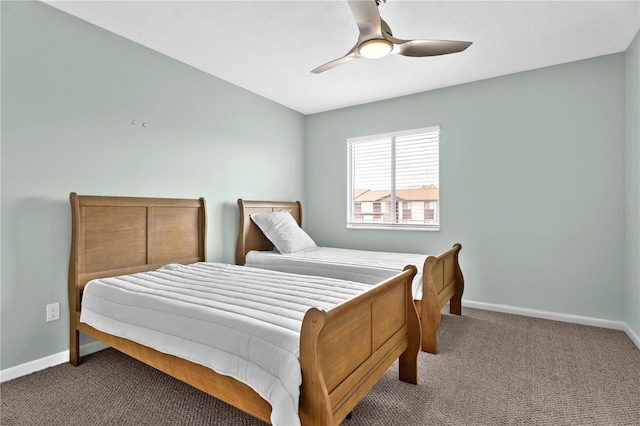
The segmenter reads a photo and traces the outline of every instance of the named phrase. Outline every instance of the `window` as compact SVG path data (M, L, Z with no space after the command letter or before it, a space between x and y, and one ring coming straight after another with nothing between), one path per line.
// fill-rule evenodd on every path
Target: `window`
M412 219L412 207L411 202L402 202L402 219L403 223L407 223L409 220L409 224Z
M348 161L347 174L347 228L369 228L420 229L439 230L439 126L426 128L385 134L351 138L347 140Z

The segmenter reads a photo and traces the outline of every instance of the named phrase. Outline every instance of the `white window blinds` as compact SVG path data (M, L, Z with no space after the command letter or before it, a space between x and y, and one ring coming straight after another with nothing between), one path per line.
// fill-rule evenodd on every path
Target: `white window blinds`
M347 181L347 226L351 228L361 227L427 229L439 230L439 126L427 128L347 139L348 160Z

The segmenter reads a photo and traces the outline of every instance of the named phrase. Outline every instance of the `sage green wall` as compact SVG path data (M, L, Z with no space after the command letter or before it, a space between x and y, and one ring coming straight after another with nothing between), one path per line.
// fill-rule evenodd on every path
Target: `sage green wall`
M626 213L626 261L626 321L638 337L640 334L640 32L638 32L626 52L626 66L625 71L626 85L625 89L626 97L626 152L625 156L626 166L626 196L627 200Z
M319 244L362 249L439 253L457 242L462 242L461 262L465 276L465 300L620 321L624 319L625 269L625 219L607 213L625 209L624 147L625 143L625 54L607 56L436 90L415 95L308 116L306 133L306 195L305 220L310 234ZM435 125L441 125L441 232L350 230L345 229L346 203L346 138Z
M70 210L68 197L71 190L83 194L190 198L205 196L208 209L208 260L233 262L237 231L237 198L303 199L304 116L272 102L37 2L2 2L2 112L1 195L2 199L1 370L68 349L67 270L70 242ZM45 304L60 302L61 320L45 323Z

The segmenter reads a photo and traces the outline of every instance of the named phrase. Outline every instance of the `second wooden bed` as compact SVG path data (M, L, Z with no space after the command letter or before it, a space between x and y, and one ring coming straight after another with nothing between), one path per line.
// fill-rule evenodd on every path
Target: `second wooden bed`
M221 375L206 367L175 356L169 355L127 339L102 332L80 321L83 289L88 282L95 279L155 270L168 263L192 263L206 261L206 216L204 199L133 198L127 197L83 196L71 193L72 239L68 281L70 316L70 364L80 365L80 333L90 336L269 423L272 407L250 387L228 376ZM399 379L411 383L417 383L417 356L420 344L419 319L411 299L411 281L417 270L410 267L393 278L329 310L312 308L305 313L300 332L300 361L302 376L299 405L299 415L302 425L337 425L346 417L393 363L399 359Z
M437 333L441 320L441 309L449 303L449 310L451 314L461 315L461 300L464 289L464 279L459 263L459 253L462 247L460 243L455 243L451 249L436 256L426 256L422 268L422 298L414 301L417 310L421 320L421 347L423 351L433 354L437 354ZM239 213L239 229L236 253L236 264L245 266L246 254L251 251L272 251L275 247L251 219L251 214L284 211L289 211L300 227L302 224L302 210L300 202L270 201L258 201L238 199Z

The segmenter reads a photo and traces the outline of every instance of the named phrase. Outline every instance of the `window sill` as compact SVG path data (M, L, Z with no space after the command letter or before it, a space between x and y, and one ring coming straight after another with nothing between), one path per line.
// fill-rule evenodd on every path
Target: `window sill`
M364 224L360 225L348 224L346 227L347 230L377 230L400 231L425 231L429 232L440 231L440 226L424 226L400 225Z

